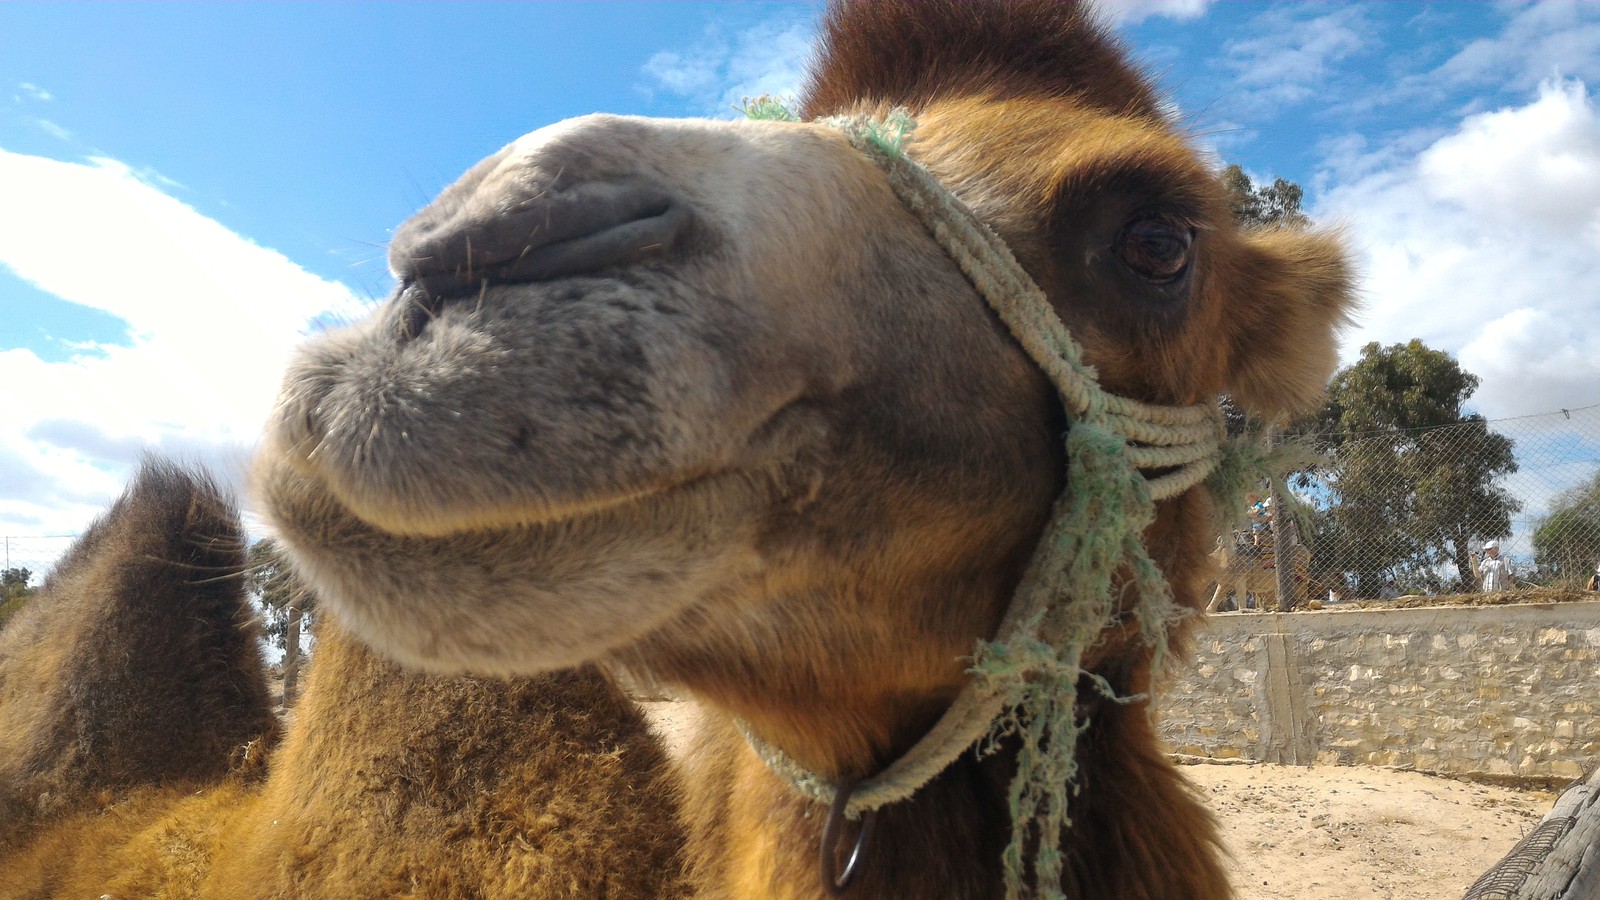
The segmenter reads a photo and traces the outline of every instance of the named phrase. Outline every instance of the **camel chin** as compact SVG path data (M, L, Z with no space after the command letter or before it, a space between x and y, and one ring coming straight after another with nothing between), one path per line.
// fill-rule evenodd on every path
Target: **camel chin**
M708 597L733 592L762 571L753 535L762 492L759 480L743 474L708 477L657 493L535 522L484 525L442 533L396 533L357 517L327 486L291 465L268 462L257 471L257 490L273 509L273 523L340 622L370 644L403 664L433 672L524 675L579 665L631 643Z

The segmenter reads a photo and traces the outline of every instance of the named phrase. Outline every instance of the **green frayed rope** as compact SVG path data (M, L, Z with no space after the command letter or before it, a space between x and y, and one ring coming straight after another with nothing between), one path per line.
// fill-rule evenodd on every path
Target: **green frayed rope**
M908 797L972 746L991 754L1012 736L1020 742L1016 773L1008 791L1013 833L1003 856L1008 898L1031 893L1058 899L1064 862L1059 853L1077 773L1076 742L1089 722L1078 717L1079 682L1086 681L1115 702L1134 702L1146 698L1117 696L1110 683L1082 668L1083 652L1119 620L1118 590L1135 589L1139 597L1132 610L1159 670L1172 624L1188 612L1175 606L1169 586L1143 544L1143 532L1154 520L1154 500L1173 497L1215 476L1207 486L1224 495L1241 489L1253 462L1244 453L1224 453L1221 413L1214 403L1183 407L1154 406L1106 393L1047 299L1021 268L1003 241L904 152L915 121L898 108L882 119L843 117L823 119L881 167L900 201L922 221L1057 389L1068 412L1066 485L994 640L978 642L970 670L973 679L931 731L881 773L856 785L845 808L848 818ZM836 788L746 730L745 737L768 765L810 797L831 803ZM755 118L793 121L797 118L769 96L745 105ZM1140 468L1163 470L1149 479Z
M772 95L762 95L757 97L744 97L734 108L743 114L746 118L754 120L799 122L799 118L789 108L783 100Z
M1166 632L1179 613L1166 582L1142 544L1142 534L1155 515L1143 477L1129 478L1120 436L1082 421L1069 427L1066 441L1068 490L1062 494L1013 602L1030 616L1020 634L1007 635L1004 625L998 641L980 642L971 671L979 689L1005 698L1005 710L993 725L982 751L991 753L1007 735L1019 736L1018 769L1008 792L1014 833L1003 856L1009 896L1020 896L1030 878L1023 847L1034 845L1031 880L1042 897L1059 897L1063 863L1058 849L1070 820L1066 808L1077 777L1077 738L1090 723L1078 716L1079 684L1086 674L1103 695L1124 703L1146 698L1117 696L1109 684L1082 669L1082 654L1118 616L1116 575L1127 570L1140 595L1133 611L1153 652L1155 669L1166 651Z

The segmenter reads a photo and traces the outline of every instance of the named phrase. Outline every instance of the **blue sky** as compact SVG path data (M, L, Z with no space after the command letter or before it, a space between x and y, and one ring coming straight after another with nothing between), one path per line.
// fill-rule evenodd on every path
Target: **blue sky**
M390 288L382 251L392 228L473 162L531 129L594 110L660 116L727 115L739 96L794 91L801 79L819 8L801 4L690 3L61 5L0 3L0 377L9 426L0 435L0 535L73 534L115 494L142 447L199 458L235 472L247 457L290 347L319 323L348 320ZM1217 159L1304 184L1313 216L1345 226L1362 259L1367 312L1345 341L1347 360L1363 342L1424 338L1484 378L1478 406L1493 419L1600 403L1600 3L1370 3L1298 4L1149 0L1108 4L1106 13L1175 103L1177 117Z

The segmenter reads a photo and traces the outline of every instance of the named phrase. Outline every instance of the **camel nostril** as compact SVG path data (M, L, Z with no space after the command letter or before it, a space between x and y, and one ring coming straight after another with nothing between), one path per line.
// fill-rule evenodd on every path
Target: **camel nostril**
M669 250L691 219L686 209L666 192L634 180L584 183L559 191L545 191L511 204L503 196L472 196L441 216L420 216L395 235L398 274L417 289L413 293L421 298L455 296L481 289L484 282L523 282L565 277L636 262ZM426 313L428 300L419 301Z
M682 206L662 205L638 210L635 218L614 221L587 233L548 243L528 242L517 258L493 267L482 276L501 281L534 281L583 274L604 268L637 262L670 249L689 218Z
M399 326L402 337L407 340L415 339L420 335L430 321L436 317L442 307L443 298L431 294L422 286L414 282L408 282L401 285L397 293L401 307L399 311Z

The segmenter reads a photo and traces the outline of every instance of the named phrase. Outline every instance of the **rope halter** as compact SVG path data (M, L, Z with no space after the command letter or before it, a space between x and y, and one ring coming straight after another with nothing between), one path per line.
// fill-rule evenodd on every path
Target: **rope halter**
M1133 612L1159 667L1170 625L1184 613L1173 603L1170 588L1141 541L1154 516L1154 501L1173 497L1204 481L1222 461L1225 428L1216 402L1179 407L1154 405L1107 393L1045 296L998 236L903 150L914 124L907 111L898 108L881 120L863 116L822 118L882 169L900 202L924 224L1055 387L1067 411L1066 484L993 641L979 641L969 671L973 677L930 731L884 770L844 790L843 817L851 819L909 797L976 744L979 755L995 752L1003 738L1019 737L1018 768L1008 791L1013 835L1003 855L1008 897L1022 897L1031 882L1042 896L1058 897L1063 862L1059 851L1077 767L1075 753L1078 735L1090 724L1078 715L1078 683L1085 675L1105 697L1123 703L1145 698L1117 696L1108 682L1080 667L1084 651L1118 616L1112 578L1121 570L1129 573L1140 597ZM838 807L839 786L803 768L740 724L747 742L772 770L815 801ZM754 118L794 118L776 104L756 102L745 111Z

